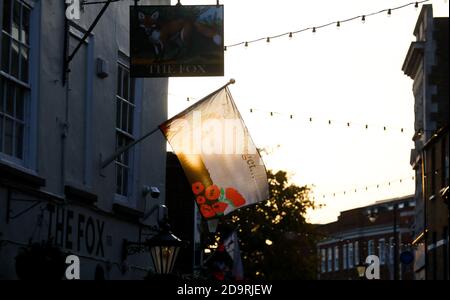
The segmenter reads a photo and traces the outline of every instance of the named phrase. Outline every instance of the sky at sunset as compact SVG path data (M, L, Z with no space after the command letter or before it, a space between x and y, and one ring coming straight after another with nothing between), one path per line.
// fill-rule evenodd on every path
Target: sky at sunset
M410 44L414 39L413 32L421 6L416 10L413 5L393 12L389 18L385 13L367 18L364 24L359 20L319 29L314 33L307 31L294 35L292 39L285 37L250 44L248 48L241 46L229 48L225 53L225 77L171 78L169 82L169 118L224 84L232 77L237 82L229 88L257 147L266 149L263 158L268 169L288 171L294 184L312 186L316 203L326 207L308 213L309 222L326 223L336 219L340 211L369 204L375 201L402 196L414 193L413 172L410 165L410 150L413 146L414 102L411 79L402 73L401 68ZM406 4L409 0L317 0L313 1L293 0L221 0L225 11L225 45L256 39L341 20ZM434 16L448 16L448 1L434 0L425 4L433 4ZM216 0L183 0L182 5L215 4Z

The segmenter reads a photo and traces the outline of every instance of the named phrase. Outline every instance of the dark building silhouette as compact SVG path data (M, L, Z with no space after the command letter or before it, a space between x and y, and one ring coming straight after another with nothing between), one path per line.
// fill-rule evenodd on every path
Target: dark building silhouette
M196 206L194 195L180 163L176 155L169 151L167 155L166 180L166 204L168 208L168 213L172 232L178 237L187 243L186 247L179 254L175 268L179 272L186 274L191 274L201 265L202 259L201 234L201 228L202 220Z
M411 152L411 164L416 174L416 189L415 194L416 204L416 219L414 228L415 266L416 279L448 279L448 205L444 202L446 188L448 189L448 156L449 152L448 145L449 93L448 37L449 33L448 18L433 18L432 5L424 5L414 29L415 41L411 43L402 68L405 74L414 80L413 84L415 121L414 125L415 131L413 138L415 145Z

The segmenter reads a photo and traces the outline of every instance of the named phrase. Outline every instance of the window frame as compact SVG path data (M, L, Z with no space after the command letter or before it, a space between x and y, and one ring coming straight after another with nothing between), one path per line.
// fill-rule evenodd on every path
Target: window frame
M368 251L368 255L375 255L375 244L374 240L369 240L367 244L368 248L367 246Z
M116 108L115 133L115 140L116 150L123 146L120 142L120 139L123 138L125 144L135 141L135 137L133 134L133 128L131 129L131 133L123 128L123 109L124 105L127 105L126 121L128 130L130 117L135 119L135 110L134 108L131 117L129 113L129 106L136 108L134 103L131 100L130 88L132 84L129 75L129 67L119 58L116 65L117 74L116 75L116 91L114 104ZM116 199L123 200L120 202L129 202L132 192L133 153L133 150L131 149L117 157L114 162L115 168L115 189ZM123 98L123 79L124 81L123 72L124 70L128 72L127 87L128 99ZM118 185L118 174L120 168L122 171L121 186ZM117 117L118 113L117 108L120 102L120 111L119 124ZM123 173L126 169L126 184L124 183L125 177ZM119 80L119 75L120 77L120 83Z
M337 244L334 248L334 271L339 271L339 247Z
M114 100L115 124L114 135L116 148L117 150L118 137L121 136L128 139L128 142L135 140L140 134L140 125L141 123L140 116L142 97L140 89L142 89L142 84L140 79L130 77L129 56L124 52L119 50L115 69L116 91ZM118 168L117 159L114 162L114 184L115 188L114 195L114 202L134 208L137 206L137 202L134 196L135 194L135 188L138 183L134 181L139 177L136 177L139 171L139 147L133 147L127 151L128 157L127 195L117 193ZM121 123L117 124L117 102L121 100L121 108L122 106L122 101L126 101L127 104L133 104L133 115L131 123L130 123L127 115L127 121L132 129L131 133L118 127ZM124 99L119 92L120 87L118 85L119 68L125 69L128 73L128 87L129 99ZM133 102L129 101L131 97L133 97ZM122 122L122 114L120 117L120 122ZM123 77L121 80L121 84L123 84ZM122 155L118 157L118 159L123 156Z
M38 20L35 15L37 10L32 4L22 0L10 0L12 12L17 2L20 8L20 14L18 31L16 40L13 33L7 32L3 26L4 0L0 4L0 57L3 57L3 41L5 36L8 40L8 70L3 70L3 66L0 66L0 72L1 84L9 85L14 91L13 110L11 115L6 110L6 98L7 88L3 89L1 97L5 99L5 103L1 100L0 105L4 105L0 114L2 123L0 127L0 158L25 168L34 168L35 163L31 157L34 152L36 139L31 136L36 134L36 129L32 129L35 125L37 119L35 115L37 110L36 106L33 101L38 95L31 88L32 84L37 82L36 70L33 66L38 57L37 51L36 38L40 26ZM4 133L7 119L12 122L12 138L11 153L5 153L5 143ZM11 73L12 48L15 42L18 46L18 54L17 77ZM22 78L22 48L27 49L27 59L26 78ZM26 40L22 38L24 21L24 8L28 10L28 19L26 23L28 28ZM18 90L22 95L22 119L18 118L17 114ZM21 143L20 145L21 151L19 156L17 152L17 126L21 126ZM9 26L12 32L14 17L12 13Z
M343 252L342 256L343 262L343 269L346 270L347 270L348 266L348 254L347 250L348 252L347 244L343 244L342 249L343 247L343 249L342 253Z
M333 249L334 248L331 247L327 248L327 268L328 272L332 272L333 270Z
M351 243L348 243L348 269L352 269L354 266L354 247L353 242L349 242Z
M327 271L327 267L326 263L327 265L326 249L324 248L322 248L320 249L321 253L321 273L326 273Z
M386 242L385 238L380 238L378 241L378 253L380 261L380 265L385 265L386 259Z

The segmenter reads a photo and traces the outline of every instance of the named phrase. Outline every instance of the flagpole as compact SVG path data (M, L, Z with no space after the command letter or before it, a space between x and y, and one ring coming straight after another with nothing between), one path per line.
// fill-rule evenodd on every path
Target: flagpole
M156 127L156 128L144 135L138 139L124 146L119 149L112 155L101 163L101 169L103 169L116 159L119 156L123 153L125 152L135 145L148 137L158 131L159 131L159 127Z
M139 138L131 143L124 146L119 149L112 155L107 159L101 162L101 166L100 164L101 169L103 169L109 165L111 163L119 156L137 144L161 129L158 125L157 127ZM200 100L195 104L184 111L178 114L174 117L170 119L165 122L164 123L168 122L174 118L195 106L202 101L210 97L219 91L225 88L229 85L235 83L235 79L230 79L228 83L208 95Z
M163 123L163 124L168 123L177 118L178 118L179 115L181 115L185 114L199 105L205 100L209 98L220 91L228 86L228 85L233 84L236 82L235 79L230 79L229 82L224 85L206 96L202 98L195 103L191 106L181 112L169 119L164 122Z

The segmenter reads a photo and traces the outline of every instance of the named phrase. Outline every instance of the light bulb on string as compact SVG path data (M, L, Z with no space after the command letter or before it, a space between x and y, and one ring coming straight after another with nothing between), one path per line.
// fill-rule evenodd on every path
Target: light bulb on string
M338 30L340 27L340 21L337 21L336 26Z
M227 51L227 46L224 46L224 51Z
M361 20L363 24L366 22L366 18L365 15L362 15Z
M416 10L418 9L419 5L418 1L417 3L416 1L414 6Z
M387 14L389 18L391 15L391 9L388 9Z
M269 43L270 43L270 37L267 37L266 42Z
M313 33L316 33L316 27L313 27L312 30Z
M289 34L289 39L292 39L293 35L293 33L291 31Z
M248 48L248 42L245 42L244 46L247 48Z

